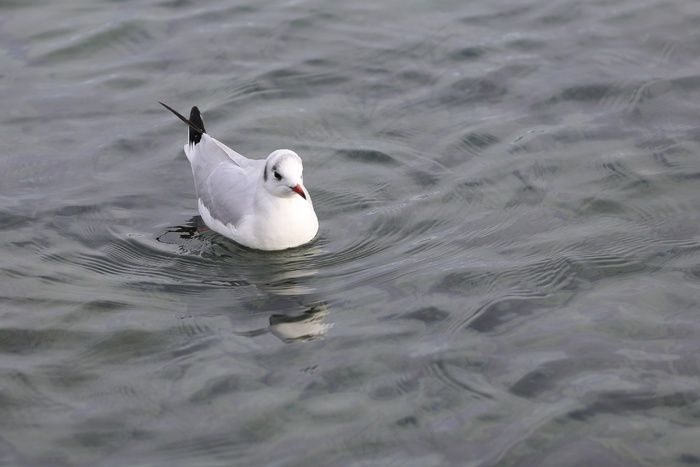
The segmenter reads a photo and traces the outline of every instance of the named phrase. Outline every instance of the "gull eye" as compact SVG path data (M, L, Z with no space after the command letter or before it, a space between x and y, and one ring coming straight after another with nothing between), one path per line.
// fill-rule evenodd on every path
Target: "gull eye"
M281 180L282 178L282 176L276 171L274 171L273 174L276 180Z

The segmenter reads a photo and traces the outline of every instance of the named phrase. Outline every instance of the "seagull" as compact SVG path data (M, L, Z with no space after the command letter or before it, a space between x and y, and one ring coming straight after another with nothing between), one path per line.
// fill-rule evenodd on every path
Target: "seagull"
M191 164L200 215L208 227L246 247L259 250L282 250L299 246L309 242L316 236L319 226L310 195L303 184L303 167L301 158L292 150L280 149L273 152L264 160L248 159L207 134L200 111L196 106L192 107L189 120L164 103L158 102L189 126L189 139L183 150Z

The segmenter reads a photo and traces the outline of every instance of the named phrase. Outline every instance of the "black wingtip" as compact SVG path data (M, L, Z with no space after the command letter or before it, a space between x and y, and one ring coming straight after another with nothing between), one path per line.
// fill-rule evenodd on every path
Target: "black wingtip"
M192 108L189 120L169 106L159 101L160 104L169 110L181 120L189 126L189 140L190 144L196 144L201 141L201 137L205 132L203 120L200 111L196 106Z
M192 126L190 126L189 135L189 139L191 144L197 144L200 142L202 133L206 131L205 130L204 123L200 112L197 106L193 106L191 110L190 115L189 121L194 125L202 130L201 132L196 131Z

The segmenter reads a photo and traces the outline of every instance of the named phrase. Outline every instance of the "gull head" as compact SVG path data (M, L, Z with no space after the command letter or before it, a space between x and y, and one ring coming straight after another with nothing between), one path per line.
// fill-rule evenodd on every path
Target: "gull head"
M304 200L308 199L308 194L303 186L303 167L301 159L295 152L287 149L281 149L273 152L267 157L263 175L263 183L267 191L275 196L284 198L295 196L301 196Z

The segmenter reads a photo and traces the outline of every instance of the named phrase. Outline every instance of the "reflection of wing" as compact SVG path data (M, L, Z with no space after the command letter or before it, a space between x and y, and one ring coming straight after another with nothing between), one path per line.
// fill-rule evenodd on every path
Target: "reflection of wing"
M250 160L245 158L209 136L204 134L200 142L193 147L186 146L185 150L191 163L197 196L202 203L209 211L212 217L221 221L225 224L231 224L236 225L242 216L251 212L256 183L258 183L265 163L263 160Z

